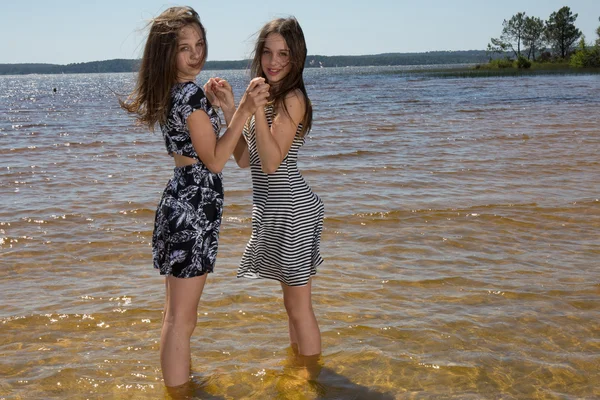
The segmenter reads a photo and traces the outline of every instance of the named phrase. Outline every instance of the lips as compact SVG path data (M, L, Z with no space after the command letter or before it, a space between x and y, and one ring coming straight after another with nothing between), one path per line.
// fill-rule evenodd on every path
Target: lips
M192 62L188 63L188 66L191 68L196 69L201 68L201 61L197 61L199 62Z

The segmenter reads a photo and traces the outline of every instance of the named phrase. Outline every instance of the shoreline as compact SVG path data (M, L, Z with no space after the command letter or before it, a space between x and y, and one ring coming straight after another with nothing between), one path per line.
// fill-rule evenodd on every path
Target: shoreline
M312 54L306 56L305 68L352 67L383 66L439 65L462 64L472 64L483 63L487 61L486 51L480 50L462 50L460 51L439 51L416 53L387 53L367 55L347 55L329 56ZM108 60L74 63L63 65L47 63L26 63L0 64L0 75L45 74L80 73L102 73L135 72L139 69L139 59L110 59ZM210 60L205 63L203 70L240 70L249 69L251 59L241 59L239 60Z
M496 77L533 76L550 75L593 75L600 74L600 67L593 67L581 68L571 67L566 64L539 64L527 69L513 67L503 68L490 68L487 64L469 63L455 63L456 67L449 67L452 63L446 64L426 64L378 65L325 66L321 67L307 66L304 70L355 68L374 68L383 67L390 68L379 73L389 75L422 75L440 78L463 78ZM106 74L137 73L137 71L91 71L69 72L30 72L0 73L0 77L18 76L65 75ZM203 69L203 71L240 71L247 70L247 67L233 68L224 68L212 67ZM437 65L444 66L438 69Z
M600 67L592 68L575 68L562 65L548 65L542 67L522 69L512 67L508 68L488 68L475 66L471 68L454 68L426 69L403 71L391 71L382 73L396 74L417 75L425 75L443 78L467 78L490 77L505 77L528 76L559 75L591 75L600 74Z

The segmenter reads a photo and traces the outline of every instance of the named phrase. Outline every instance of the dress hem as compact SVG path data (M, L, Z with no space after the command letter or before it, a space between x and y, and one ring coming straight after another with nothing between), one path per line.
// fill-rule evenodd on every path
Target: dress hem
M289 284L282 280L278 279L274 277L269 277L258 275L252 274L254 275L237 275L237 278L241 278L255 280L265 279L270 280L277 281L288 286L293 287L306 286L308 283L308 281L303 283L293 284ZM316 276L316 272L313 274L311 274L309 279L315 276Z
M308 284L308 279L305 283L294 284L290 285L283 280L276 277L270 276L264 276L260 274L260 272L245 272L241 273L238 273L236 277L238 278L242 278L254 280L265 279L277 281L284 284L288 286L304 286ZM320 260L317 264L313 266L310 274L309 279L317 275L317 267L323 263L323 260Z

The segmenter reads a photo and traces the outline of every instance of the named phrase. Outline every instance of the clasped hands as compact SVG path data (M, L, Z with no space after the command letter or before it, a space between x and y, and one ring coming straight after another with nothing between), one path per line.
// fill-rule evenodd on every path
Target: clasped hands
M233 90L229 82L224 79L217 77L209 79L204 86L204 91L209 101L213 106L222 108L224 113L233 113L235 110L235 104ZM240 101L239 108L248 112L253 115L259 107L263 107L268 103L270 86L263 77L258 77L251 80Z

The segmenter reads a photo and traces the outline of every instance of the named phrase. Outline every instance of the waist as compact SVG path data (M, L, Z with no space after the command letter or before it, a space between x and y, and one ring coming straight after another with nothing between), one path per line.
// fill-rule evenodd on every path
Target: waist
M176 167L179 168L189 166L198 163L199 161L198 159L174 153L171 154L174 160L175 164Z
M174 158L175 166L174 171L186 171L190 172L194 170L200 170L205 171L202 173L208 173L217 176L221 176L221 173L214 173L207 168L202 161L196 158L189 157L174 153L169 154Z

